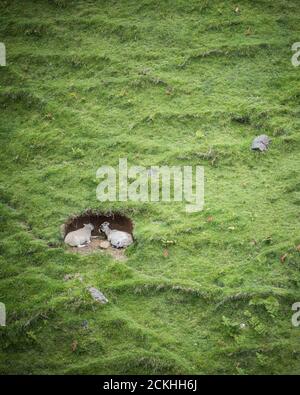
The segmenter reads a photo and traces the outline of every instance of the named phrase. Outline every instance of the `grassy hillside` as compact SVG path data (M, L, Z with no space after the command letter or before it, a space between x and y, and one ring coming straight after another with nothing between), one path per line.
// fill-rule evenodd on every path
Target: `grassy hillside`
M295 0L218 1L194 0L147 0L99 1L38 0L34 1L0 1L0 41L6 43L7 67L0 67L0 252L0 302L7 304L7 326L0 328L0 373L132 373L265 374L300 373L299 329L291 325L292 304L300 300L299 212L300 196L300 120L299 69L291 65L291 45L300 40L299 2ZM103 164L117 166L119 157L128 158L129 165L205 165L205 210L187 215L182 203L147 204L131 202L101 203L96 199L96 169ZM69 253L60 239L59 226L71 215L83 212L86 208L121 211L133 219L136 242L126 252L128 260L121 263L102 253L83 256ZM272 137L272 145L266 154L250 152L252 138L263 132ZM85 289L89 284L98 287L111 301L103 306L94 302ZM80 273L82 282L77 277L65 282L64 275Z

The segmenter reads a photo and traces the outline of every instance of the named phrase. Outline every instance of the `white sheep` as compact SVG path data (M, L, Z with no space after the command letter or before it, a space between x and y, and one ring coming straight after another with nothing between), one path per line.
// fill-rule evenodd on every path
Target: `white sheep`
M91 233L94 228L94 224L88 223L90 224L84 224L84 227L74 231L68 233L63 241L67 244L73 247L85 247L91 240Z
M123 248L128 246L133 243L133 239L131 234L124 231L117 230L115 229L111 229L110 226L109 222L105 222L101 224L99 231L101 231L105 233L107 237L107 239L111 244L113 247L118 248Z

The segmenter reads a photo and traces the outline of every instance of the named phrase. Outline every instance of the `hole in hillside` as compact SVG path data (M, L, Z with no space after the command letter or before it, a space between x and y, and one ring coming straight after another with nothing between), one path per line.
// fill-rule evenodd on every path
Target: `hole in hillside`
M234 123L235 122L242 124L248 124L252 123L250 121L250 117L247 115L234 115L234 117L233 115L231 119Z
M80 229L86 224L90 223L94 225L94 228L91 235L92 237L91 242L87 246L82 248L74 247L68 247L72 252L76 252L82 254L87 254L97 250L106 251L116 259L120 260L127 259L124 253L124 249L118 249L111 247L102 248L101 243L107 238L103 232L99 232L100 226L103 222L109 222L111 229L121 230L131 234L133 237L133 228L134 228L132 220L126 216L117 212L104 213L100 212L95 212L89 210L79 215L70 217L61 227L61 235L63 239L70 232Z

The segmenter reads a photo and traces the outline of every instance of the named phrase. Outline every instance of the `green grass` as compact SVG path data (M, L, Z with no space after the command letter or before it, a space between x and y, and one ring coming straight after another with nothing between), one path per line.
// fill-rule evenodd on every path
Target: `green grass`
M239 374L299 374L300 351L299 330L291 325L292 304L300 299L299 254L295 247L300 244L299 225L300 184L299 89L300 68L291 65L291 45L300 40L299 1L259 0L254 1L152 0L95 1L39 0L29 1L0 1L0 41L6 43L7 67L0 68L0 199L0 232L0 299L7 307L7 326L0 328L0 373L98 373L152 374L156 373ZM127 157L129 165L205 165L205 210L194 214L185 214L184 204L145 204L132 202L100 203L96 198L96 169L105 164L117 166L119 157ZM128 261L120 263L100 253L84 256L69 254L60 239L59 226L71 215L83 212L86 208L123 211L134 220L136 243L127 250ZM273 140L267 154L257 154L249 150L252 138L266 132ZM93 302L86 290L87 285L98 287L111 301L103 306ZM84 280L62 280L67 273L80 273ZM169 256L164 256L165 240L175 241L168 248ZM73 353L71 344L75 339L79 344ZM88 320L88 329L81 327L84 320ZM287 253L284 263L279 258ZM235 13L237 2L241 12Z

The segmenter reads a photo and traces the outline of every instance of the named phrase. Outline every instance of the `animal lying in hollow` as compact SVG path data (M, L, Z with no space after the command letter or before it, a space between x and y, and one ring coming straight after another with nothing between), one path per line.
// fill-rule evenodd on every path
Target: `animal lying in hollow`
M91 233L94 228L94 224L88 223L90 224L84 224L84 227L75 231L69 232L66 236L64 240L65 243L71 246L76 247L85 247L91 240Z
M126 232L110 228L110 224L109 222L105 222L101 224L99 232L100 231L101 231L105 233L107 237L107 239L111 244L113 247L118 248L124 248L128 246L133 243L133 239L131 234Z

